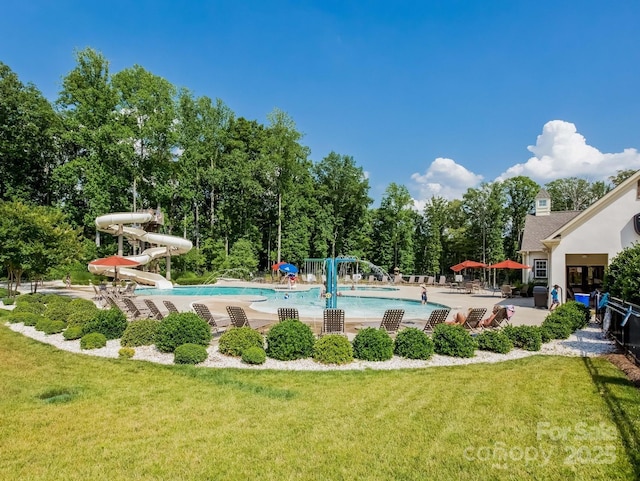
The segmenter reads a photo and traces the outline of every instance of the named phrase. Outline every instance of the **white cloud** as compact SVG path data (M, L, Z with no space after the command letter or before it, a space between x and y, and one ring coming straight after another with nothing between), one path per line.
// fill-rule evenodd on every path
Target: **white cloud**
M415 173L410 177L417 185L417 189L419 192L419 198L414 200L415 205L417 210L422 210L427 200L434 196L441 197L450 200L463 197L462 195L468 188L477 186L482 182L483 176L472 172L467 169L453 160L446 158L436 158L429 166L424 174Z
M501 180L520 175L527 176L541 183L545 183L559 178L572 177L586 178L590 180L608 180L608 176L615 175L618 170L633 169L640 169L640 153L635 149L627 149L619 153L602 153L596 148L587 144L586 139L577 130L573 123L560 120L554 120L546 123L543 128L542 134L537 137L536 145L529 146L528 150L534 154L527 162L514 165L501 174L496 180Z

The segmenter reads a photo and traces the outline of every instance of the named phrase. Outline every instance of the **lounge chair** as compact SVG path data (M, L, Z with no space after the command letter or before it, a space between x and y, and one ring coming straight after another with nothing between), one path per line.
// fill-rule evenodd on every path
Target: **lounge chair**
M369 275L368 279L368 283L372 284L375 283L375 276L373 275Z
M251 327L249 323L248 319L244 310L242 307L232 306L227 306L226 309L231 321L232 325L237 328L244 327Z
M432 332L436 325L440 324L445 322L451 309L441 308L443 309L434 309L430 314L425 324L424 329L425 332Z
M322 330L320 335L337 334L345 335L345 325L344 310L342 309L330 308L328 309L324 309L323 314L323 323Z
M380 328L386 330L388 334L393 334L397 333L401 323L405 311L401 309L389 309L385 311L385 312L381 321Z
M411 277L410 275L407 281L408 284L414 284L415 282L416 277L415 275L411 275Z
M193 303L192 307L195 313L209 324L214 332L216 332L220 329L213 315L207 306L203 304L197 303Z
M144 302L149 309L152 315L152 317L158 320L162 320L164 318L164 314L160 311L154 301L149 299L145 299Z
M135 295L134 292L137 286L137 282L130 282L132 283L127 284L125 288L120 292L120 296L125 297L131 297Z
M503 298L511 298L512 296L512 289L510 285L502 285L501 288L501 294Z
M442 275L441 275L437 284L438 286L443 287L447 285L446 278L446 276Z
M163 299L163 303L164 305L170 313L179 313L179 311L172 301L164 300Z
M515 310L514 306L510 305L505 306L501 306L496 310L492 316L490 324L487 326L482 327L496 329L509 325L509 321L513 314Z
M435 285L435 280L434 276L427 276L426 281L426 285Z
M477 329L479 324L487 310L486 308L471 308L467 314L464 324L465 329L473 330Z
M122 304L125 309L124 309L127 314L134 319L145 318L149 317L146 312L140 309L140 307L135 304L130 298L126 297L121 299Z
M298 311L296 308L278 308L278 317L280 322L281 322L288 319L294 319L299 320L300 318Z

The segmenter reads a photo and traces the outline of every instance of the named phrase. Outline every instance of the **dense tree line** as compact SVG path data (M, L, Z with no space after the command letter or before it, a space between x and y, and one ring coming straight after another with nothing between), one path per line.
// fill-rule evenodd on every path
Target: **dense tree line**
M96 237L94 218L105 213L160 207L165 215L164 232L191 238L197 249L173 263L178 269L204 272L232 266L241 258L249 259L242 268L265 271L275 261L284 260L300 264L304 259L353 254L391 271L396 266L404 273L429 274L450 273L448 267L466 258L492 262L516 257L526 214L532 211L540 185L523 176L468 189L461 200L429 199L423 212L417 212L406 186L389 184L378 207L374 209L365 172L351 156L333 152L314 163L292 118L277 108L267 115L267 124L237 116L222 100L198 97L137 65L113 74L105 57L91 48L76 52L76 67L65 76L56 102L46 100L34 85L24 85L8 66L0 63L0 201L58 209L70 226L88 240ZM574 178L556 180L546 185L556 210L585 208L612 188L605 183ZM615 186L633 172L624 171L610 179ZM97 255L91 248L78 249L77 257Z

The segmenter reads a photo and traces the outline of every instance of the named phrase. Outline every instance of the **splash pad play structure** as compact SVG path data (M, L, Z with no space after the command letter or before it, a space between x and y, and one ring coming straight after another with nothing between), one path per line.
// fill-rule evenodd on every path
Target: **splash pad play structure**
M144 266L156 259L164 257L167 259L167 277L154 273L128 267L121 267L117 268L93 263L89 263L88 270L94 274L133 280L139 283L165 289L172 289L173 285L170 280L170 257L186 253L191 250L192 244L189 240L175 236L150 232L151 229L155 229L163 223L162 216L158 211L151 210L142 212L128 213L113 213L97 217L95 221L97 231L107 233L118 236L118 255L122 257L123 249L123 238L127 239L134 248L141 248L146 244L151 245L137 254L126 256L124 258L135 263L139 266Z

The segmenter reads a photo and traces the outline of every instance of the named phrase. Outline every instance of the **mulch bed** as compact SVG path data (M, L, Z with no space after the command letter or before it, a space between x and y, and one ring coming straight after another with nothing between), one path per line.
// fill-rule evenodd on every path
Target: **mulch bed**
M602 357L608 360L617 367L625 373L629 380L633 383L635 387L640 388L640 367L636 365L633 361L629 360L624 354L609 354Z

